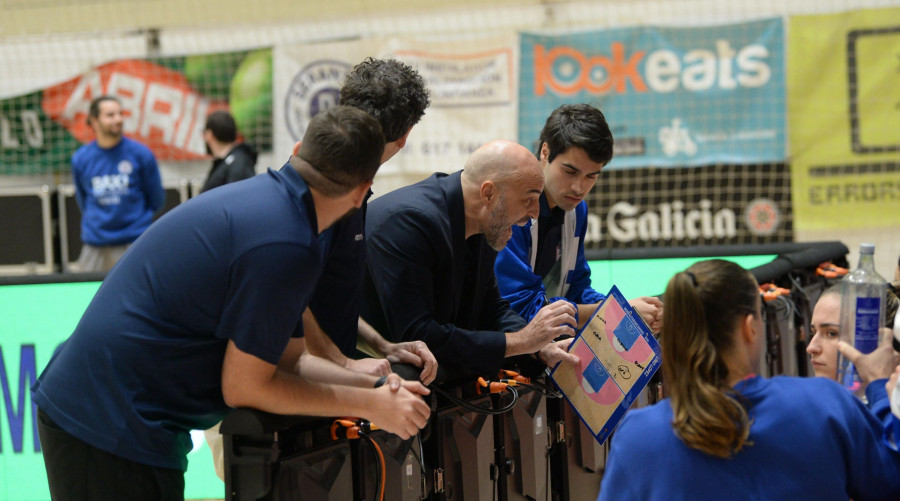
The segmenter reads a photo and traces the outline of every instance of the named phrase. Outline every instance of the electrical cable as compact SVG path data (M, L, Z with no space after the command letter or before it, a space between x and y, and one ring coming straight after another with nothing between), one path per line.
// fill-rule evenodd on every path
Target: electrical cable
M794 273L789 273L788 276L789 279L794 286L797 291L805 298L807 302L810 302L810 298L804 288L799 282L793 274Z
M384 456L380 447L376 441L366 433L360 430L359 436L366 438L377 453L378 457L378 461L376 461L376 480L380 477L380 481L377 483L375 491L377 496L378 501L384 501L384 496L386 480L386 469Z
M522 386L530 388L549 398L562 398L562 394L556 391L548 385L532 382L532 378L526 377L521 375L517 372L505 369L500 371L499 378L499 382L508 384L514 386ZM549 372L545 371L546 377L550 377Z
M520 386L532 389L536 391L549 398L562 398L562 394L546 385L542 385L534 383L517 383L517 386ZM501 382L506 382L505 380L501 380Z
M372 446L378 454L378 460L375 465L376 471L376 479L380 478L380 482L377 482L375 491L377 496L378 501L384 501L384 495L386 476L386 468L384 456L380 447L375 440L368 435L370 431L379 429L364 419L345 418L334 420L331 427L331 436L332 440L337 440L342 438L350 440L362 437L366 439ZM339 433L342 429L344 433Z
M505 389L513 396L511 402L507 405L499 409L494 409L477 406L456 397L445 391L437 386L430 387L445 398L465 409L476 413L488 415L497 415L505 413L512 409L518 401L518 392L511 386L507 385Z

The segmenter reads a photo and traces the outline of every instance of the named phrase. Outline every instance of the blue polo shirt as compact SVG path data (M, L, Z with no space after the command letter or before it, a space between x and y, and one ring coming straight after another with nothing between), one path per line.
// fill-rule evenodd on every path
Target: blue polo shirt
M307 185L294 169L287 167L209 191L173 209L149 228L132 246L105 279L70 338L61 345L32 389L35 403L65 431L102 450L144 464L185 470L191 445L189 430L207 428L221 420L229 410L222 396L221 375L224 354L229 338L243 351L276 365L291 336L302 336L301 315L318 280L322 262L315 211Z

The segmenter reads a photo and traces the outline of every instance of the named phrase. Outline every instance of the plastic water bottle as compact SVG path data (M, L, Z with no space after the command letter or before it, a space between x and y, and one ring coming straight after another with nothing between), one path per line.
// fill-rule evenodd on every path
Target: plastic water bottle
M874 267L874 244L863 243L860 247L860 258L858 267L844 277L841 283L840 338L863 353L870 353L878 347L879 330L883 323L884 315L884 299L887 288L885 279L878 274ZM860 395L862 389L858 374L850 361L838 354L838 380L849 389Z

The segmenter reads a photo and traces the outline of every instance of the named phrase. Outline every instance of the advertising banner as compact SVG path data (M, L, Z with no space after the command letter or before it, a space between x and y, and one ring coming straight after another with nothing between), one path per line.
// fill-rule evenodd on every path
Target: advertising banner
M93 139L93 133L86 122L90 101L106 93L121 99L125 116L124 134L149 146L159 161L195 160L207 156L202 134L207 114L218 109L229 110L235 117L239 131L246 141L262 151L271 150L271 96L272 78L271 49L256 51L141 60L133 59L118 60L99 65L80 75L30 94L0 101L0 174L43 174L68 170L71 156L80 145Z
M493 139L516 139L515 113L517 61L515 35L511 34L487 39L459 39L436 41L417 40L399 37L324 44L277 47L273 50L275 72L274 97L274 153L286 160L294 144L301 139L307 123L317 113L337 103L341 84L347 72L367 57L398 59L410 65L422 75L431 93L431 105L420 122L414 127L405 147L378 172L384 173L410 172L423 176L433 172L452 172L462 168L468 155L481 145Z
M793 196L797 230L816 230L900 227L900 8L892 8L790 18L790 55L788 108L790 117Z
M603 171L597 184L586 199L589 207L588 226L585 242L586 249L661 247L778 243L793 241L793 219L791 201L791 187L787 166L783 163L771 164L723 165L692 167L613 169Z
M610 122L615 140L615 155L609 167L680 166L732 163L782 162L785 158L785 70L783 21L777 18L730 25L678 28L646 26L554 35L525 33L521 37L521 60L519 114L519 139L522 144L533 145L548 115L561 104L584 102L600 107Z

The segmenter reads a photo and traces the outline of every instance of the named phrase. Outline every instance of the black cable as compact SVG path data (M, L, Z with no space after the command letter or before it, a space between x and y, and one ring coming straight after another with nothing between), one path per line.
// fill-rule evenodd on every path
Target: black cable
M379 499L379 495L381 479L381 466L380 462L377 457L374 458L375 468L375 485L374 494L376 501L380 500ZM359 434L360 436L365 438L370 444L372 451L373 455L377 454L376 453L375 448L378 446L374 443L374 439L364 432L360 431ZM365 493L362 493L362 496L365 496Z
M421 471L424 479L427 475L426 471L426 467L424 461L424 453L421 434L417 433L416 437L417 439L419 452L418 453L418 458Z
M447 399L465 409L476 413L488 415L497 415L505 413L512 409L518 401L518 392L511 386L507 386L506 390L510 392L513 396L511 402L507 405L499 409L495 409L480 407L455 397L437 386L433 386L432 389Z
M807 302L810 302L810 298L804 288L799 282L793 274L794 273L789 273L788 276L789 279L794 286L797 291L805 298Z
M527 383L517 382L515 386L520 386L530 388L540 393L549 398L562 398L563 395L559 392L553 389L548 385L544 385L532 383Z
M778 321L785 321L789 319L793 313L794 309L794 305L790 298L780 295L770 301L766 301L766 305L771 307L774 316L773 318Z

